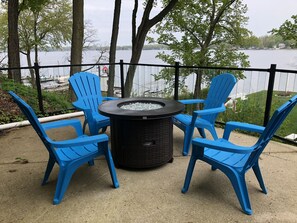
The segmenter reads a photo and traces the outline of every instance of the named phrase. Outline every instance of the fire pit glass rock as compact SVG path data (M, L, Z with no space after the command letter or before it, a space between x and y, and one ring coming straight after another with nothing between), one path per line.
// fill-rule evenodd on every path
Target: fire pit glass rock
M165 106L158 103L153 103L137 102L132 102L134 103L130 103L124 104L119 106L121 109L137 111L139 111L154 110L159 109L164 107Z

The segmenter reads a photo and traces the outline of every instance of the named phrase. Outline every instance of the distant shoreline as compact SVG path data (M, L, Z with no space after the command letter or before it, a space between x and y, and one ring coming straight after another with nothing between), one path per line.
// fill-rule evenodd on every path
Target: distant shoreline
M167 46L161 45L145 45L142 50L169 50ZM297 50L297 48L238 48L240 49L235 49L238 50L278 50ZM84 50L84 51L101 50L107 51L109 50L109 46L93 46ZM69 47L61 47L63 48L48 49L47 51L43 51L43 52L47 52L64 51L71 51L71 48ZM117 46L117 51L126 50L132 50L132 46Z

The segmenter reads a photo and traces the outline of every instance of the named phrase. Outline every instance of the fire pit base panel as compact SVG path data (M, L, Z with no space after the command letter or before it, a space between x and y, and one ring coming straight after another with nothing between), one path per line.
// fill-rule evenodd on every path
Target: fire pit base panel
M111 149L113 156L114 162L117 167L140 168L147 168L156 167L173 160L173 147L172 143L173 139L173 126L171 117L166 118L147 120L130 120L114 118L111 119Z

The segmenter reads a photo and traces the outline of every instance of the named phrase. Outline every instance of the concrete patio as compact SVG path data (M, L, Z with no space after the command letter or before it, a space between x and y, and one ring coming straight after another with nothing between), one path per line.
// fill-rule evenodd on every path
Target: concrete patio
M262 172L268 191L268 195L262 194L252 170L246 176L251 204L254 212L251 217L243 213L232 187L226 176L219 171L211 171L209 165L201 162L197 163L191 184L188 193L182 195L181 191L189 158L181 155L183 135L180 130L174 128L174 162L149 170L134 170L116 169L120 187L116 189L112 188L112 182L104 159L95 160L95 166L90 167L86 165L77 170L71 181L62 203L56 206L52 205L52 200L54 195L58 170L57 165L54 169L47 185L41 187L41 183L46 166L48 157L47 151L31 126L11 129L1 132L0 141L0 203L0 222L141 222L272 222L297 222L297 148L295 147L271 141L261 156L260 164ZM243 145L251 145L256 138L233 132L231 136L231 141ZM71 138L75 134L70 128L63 131L51 131L50 136L57 139ZM223 130L218 129L220 136Z

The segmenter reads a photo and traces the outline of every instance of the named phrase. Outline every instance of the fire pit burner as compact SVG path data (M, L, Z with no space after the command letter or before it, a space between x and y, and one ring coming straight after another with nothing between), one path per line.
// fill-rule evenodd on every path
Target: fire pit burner
M157 98L126 98L122 99L116 100L106 102L99 106L100 113L110 117L111 125L111 150L116 167L141 168L146 168L155 167L167 163L173 159L173 129L172 116L179 113L184 109L184 105L173 100L168 100Z

